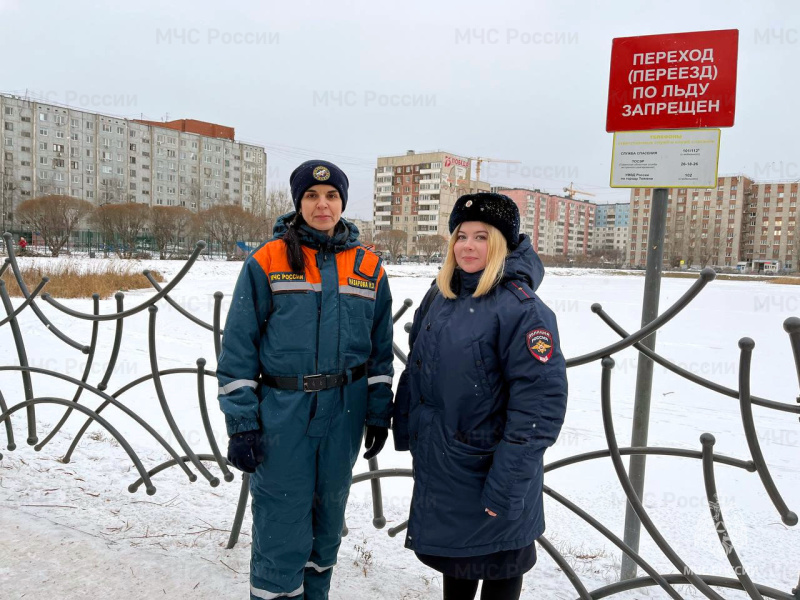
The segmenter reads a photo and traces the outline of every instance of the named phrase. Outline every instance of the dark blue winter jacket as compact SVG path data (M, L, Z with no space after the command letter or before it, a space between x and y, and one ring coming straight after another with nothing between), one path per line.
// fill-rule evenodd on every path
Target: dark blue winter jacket
M527 236L523 235L517 248L508 255L502 282L486 295L476 298L472 296L481 273L467 274L457 269L453 284L458 297L453 301L437 295L424 318L417 309L409 339L409 361L399 383L395 401L393 430L397 450L410 449L413 457L414 484L406 546L420 553L451 557L480 555L529 546L545 529L542 499L544 450L555 442L564 419L567 399L566 363L561 352L555 315L535 294L545 271ZM484 511L487 507L499 516L491 517Z

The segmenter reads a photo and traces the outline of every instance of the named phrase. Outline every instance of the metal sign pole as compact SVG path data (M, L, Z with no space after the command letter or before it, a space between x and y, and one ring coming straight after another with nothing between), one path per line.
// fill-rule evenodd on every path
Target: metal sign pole
M649 226L647 259L641 321L642 328L658 317L658 311L665 236L668 193L667 188L656 188L653 194ZM652 360L640 353L638 361L631 443L634 448L647 446L649 426L653 369L654 364ZM641 523L629 502L626 507L624 542L638 553L640 537ZM645 478L646 462L646 455L632 455L629 464L629 476L638 498L642 499ZM621 565L621 580L634 579L637 574L637 564L623 553ZM651 350L655 350L656 332L645 338L641 343Z

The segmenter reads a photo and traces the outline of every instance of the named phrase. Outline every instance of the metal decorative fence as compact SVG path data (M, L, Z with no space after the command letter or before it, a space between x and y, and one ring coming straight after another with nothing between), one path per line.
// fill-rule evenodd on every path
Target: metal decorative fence
M716 588L744 590L751 599L800 600L800 582L790 593L753 582L739 557L724 521L715 481L715 467L722 464L756 474L785 526L797 526L798 519L777 487L762 452L753 417L752 405L800 415L800 396L796 405L753 396L750 391L750 365L755 342L748 337L740 340L738 389L727 388L678 366L640 343L680 313L716 276L708 267L681 297L650 324L633 333L628 333L596 303L591 308L621 339L615 343L567 361L568 368L601 361L601 410L607 449L572 455L544 465L546 473L587 461L610 458L620 486L648 534L678 572L661 573L588 512L545 484L544 493L580 518L630 558L645 572L646 576L615 582L590 591L558 549L543 535L537 542L565 574L580 600L605 598L630 590L658 586L672 599L683 599L676 586L689 586L710 600L723 600ZM216 468L227 483L236 479L220 451L210 424L204 378L215 376L201 357L194 367L160 369L156 341L158 305L162 300L186 318L212 334L216 356L220 353L222 292L215 292L212 324L199 319L170 297L170 293L184 278L207 245L198 241L192 254L172 280L162 287L147 271L143 272L156 292L151 298L126 310L123 292L115 294L116 312L101 314L98 294L92 296L92 312L80 312L63 305L45 292L48 279L43 279L31 292L25 284L15 255L11 234L4 235L8 256L0 268L0 276L10 268L24 297L14 308L4 282L0 278L0 296L6 315L0 324L11 328L18 365L0 365L0 370L20 373L25 399L9 407L0 388L0 423L5 426L8 451L17 449L10 417L19 411L26 411L27 443L39 451L57 435L74 411L87 418L61 460L67 463L92 422L104 428L126 452L139 477L127 487L132 494L143 486L148 496L157 493L152 479L169 468L178 467L192 483L199 475L215 488L221 479L211 471ZM677 375L707 389L737 399L750 457L747 461L714 452L715 438L710 432L702 434L698 451L669 447L621 447L617 444L611 405L611 385L614 362L613 355L630 347ZM710 515L734 578L695 573L659 531L635 492L622 460L622 456L653 455L700 460ZM62 342L86 355L86 365L80 380L53 370L30 366L18 317L25 309L31 309L43 326ZM163 378L177 374L195 374L200 414L211 454L196 453L188 444L176 422L162 384ZM125 318L149 310L148 343L150 373L131 381L111 394L106 390L120 353ZM148 469L123 435L102 415L108 406L114 406L145 430L172 457ZM148 422L120 400L126 392L151 381L161 409L179 450L170 445ZM370 481L375 528L385 527L380 479L412 476L411 469L379 469L378 458L372 458L367 472L353 475L353 484ZM73 318L93 323L89 344L76 341L56 327L40 309L39 300ZM106 320L116 322L113 348L101 380L94 386L87 381L97 356L98 325ZM55 378L77 387L72 399L34 395L32 373ZM35 409L41 405L63 406L65 414L40 442ZM250 477L244 473L227 548L237 543L247 503ZM784 321L800 382L800 318L792 317ZM394 316L395 323L413 303L408 299ZM392 538L407 527L406 522L387 530ZM393 351L404 364L408 358L395 342ZM87 395L100 403L89 409Z

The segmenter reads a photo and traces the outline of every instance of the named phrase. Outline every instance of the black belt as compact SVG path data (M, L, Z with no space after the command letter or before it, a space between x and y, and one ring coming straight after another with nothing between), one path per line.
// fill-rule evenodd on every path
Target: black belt
M290 377L282 376L261 375L261 381L269 387L275 388L308 392L316 392L336 387L345 386L366 376L367 372L367 367L365 363L350 370L350 375L349 380L347 374L319 374L302 376L302 380L297 376Z

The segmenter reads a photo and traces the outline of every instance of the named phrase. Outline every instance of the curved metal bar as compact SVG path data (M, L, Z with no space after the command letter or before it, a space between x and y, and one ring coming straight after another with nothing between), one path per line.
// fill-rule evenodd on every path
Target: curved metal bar
M592 591L592 599L597 600L612 596L623 592L655 585L650 577L642 577L616 582ZM736 590L742 590L740 582L735 579L711 575L694 575L708 585ZM794 597L774 588L757 584L756 587L763 596L777 600L796 600ZM671 585L685 585L690 583L689 577L678 574L664 574L663 576Z
M92 324L92 333L89 346L90 350L88 354L87 361L81 381L85 383L88 379L95 354L99 324L97 321ZM72 408L70 406L57 424L43 440L34 447L34 450L39 451L58 433L68 419L72 412ZM93 303L93 310L95 314L99 314L99 294L96 293L92 295ZM72 400L75 404L78 402L83 391L83 387L78 387Z
M16 449L16 444L14 441L14 435L10 420L6 420L5 424L7 439L7 450L12 451ZM1 390L0 391L0 409L4 414L8 409L8 408ZM0 460L2 460L2 453L0 453Z
M91 418L87 420L75 436L63 459L65 462L69 462L72 454L83 436L91 424ZM123 393L140 384L153 378L152 372L124 386L110 396L118 399ZM160 376L182 373L191 374L196 374L198 370L190 368L175 368L159 371ZM95 410L99 414L110 404L110 400L106 400ZM191 481L195 481L196 475L184 467L187 475ZM206 375L214 376L214 372L208 371L204 371ZM171 452L170 455L177 456L177 453ZM101 397L108 397L105 394Z
M392 341L392 346L394 354L399 358L404 365L407 364L408 359L406 354L400 349L396 342Z
M150 380L154 377L152 373L147 374L125 385L111 395L116 398L117 398L134 387ZM179 367L157 371L158 375L162 377L166 375L179 374L196 374L198 369L186 367ZM215 371L205 370L204 375L212 377L216 377Z
M621 351L647 337L668 322L689 304L716 275L712 268L706 267L701 271L700 276L684 294L671 306L660 315L645 326L620 341L595 351L567 360L566 364L568 368L583 365Z
M206 435L214 457L224 476L225 481L229 482L234 480L234 475L229 470L227 466L227 460L222 457L212 430L209 418L206 401L204 381L204 367L206 363L205 359L200 358L196 361L197 367L197 381L199 405L204 428Z
M221 323L221 303L223 296L222 292L218 291L214 293L213 327L215 354L217 361L221 352L221 338L222 334Z
M393 324L397 322L407 311L413 304L413 300L406 298L403 303L403 304L393 316Z
M198 325L210 331L214 330L212 326L193 315L181 306L167 294L163 298L167 303L183 316ZM162 290L161 286L153 277L149 270L145 270L142 272L157 292L161 292Z
M151 372L155 389L162 411L173 434L178 443L198 471L214 486L219 485L219 480L211 474L199 460L194 452L184 438L174 419L163 390L158 370L155 336L156 336L156 316L159 308L151 305L148 309L150 314L148 332L148 342Z
M751 338L744 337L740 339L738 344L740 349L739 383L740 391L739 395L741 416L747 444L763 485L785 525L793 526L798 523L798 515L789 509L774 482L762 453L755 426L750 397L750 369L752 353L755 343Z
M702 459L702 455L700 451L663 447L626 447L619 450L620 455L652 455ZM571 456L555 461L544 466L544 473L553 470L588 460L611 457L610 450L599 450ZM752 461L747 461L714 454L713 461L753 472L757 471L755 465Z
M395 527L389 528L387 531L388 535L393 538L400 532L404 530L408 527L408 520L407 520Z
M800 383L800 318L796 317L790 317L785 320L783 324L784 330L789 334L790 342L793 354L798 380ZM800 403L800 396L797 397L797 402Z
M141 426L161 444L164 448L173 458L178 459L178 455L156 430L134 412L114 398L92 386L67 375L36 367L8 366L0 366L0 372L5 371L14 371L21 370L48 375L82 387L106 400L104 406L108 404L112 404L123 412ZM91 411L90 417L81 432L85 431L93 418L92 415L99 413L99 408L98 411ZM80 436L75 437L69 451L69 456L73 452ZM186 469L186 472L191 482L196 480L196 475ZM63 462L69 462L69 457L64 457ZM73 404L73 407L82 406L78 404Z
M604 357L601 362L602 367L601 394L602 417L607 444L611 452L611 459L619 481L631 507L656 544L677 569L686 576L697 589L708 598L712 600L725 600L693 573L690 569L664 538L652 521L637 495L623 465L616 440L611 409L610 379L614 361L611 357Z
M249 495L249 487L250 475L247 473L242 473L242 483L241 487L233 524L226 549L232 549L238 541Z
M352 477L351 485L354 484L372 480L376 478L391 477L412 477L412 469L391 468L393 469L387 469L365 472Z
M26 307L30 305L39 293L49 281L49 277L43 277L40 282L31 294L29 298L27 298L7 317L0 321L0 326L7 324L13 318L20 314ZM4 281L2 285L6 285Z
M116 364L119 354L122 339L124 318L116 320L115 335L111 355L105 372L101 381L97 387L101 390L106 390ZM124 306L124 292L116 292L115 297L117 312L123 312Z
M537 539L537 543L544 549L557 565L564 573L577 592L580 600L592 600L591 596L576 573L557 549L542 535Z
M90 416L95 421L106 429L124 449L131 459L135 467L140 474L145 484L147 494L151 495L155 494L156 490L151 481L138 456L122 435L107 421L102 417L83 405L77 404L65 399L49 397L42 397L27 400L20 403L3 412L0 416L0 421L8 420L13 413L32 404L55 404L73 408Z
M48 294L43 295L42 299L57 309L66 314L73 317L86 320L110 321L124 318L142 311L152 306L166 295L177 285L190 269L206 245L204 241L199 241L196 245L195 249L186 263L176 275L174 279L167 284L162 290L149 299L137 306L120 313L116 313L97 315L93 315L73 310L55 300Z
M700 438L702 446L703 475L707 500L716 531L729 562L737 578L752 600L763 600L762 596L755 587L751 579L744 568L727 530L722 513L715 482L713 455L713 447L715 443L715 437L709 433L703 433Z
M171 459L162 463L151 469L147 472L150 477L152 477L163 471L176 465L180 462L184 463L191 462L191 457L185 456L180 456L179 460ZM128 486L128 490L132 493L138 490L144 480L141 477ZM198 454L197 456L201 461L215 462L217 457L207 454ZM215 487L220 484L218 479L217 484L212 486Z
M4 281L0 278L0 298L6 312L9 316L10 320L10 325L19 362L22 369L28 367L28 363L27 354L18 321L13 314L13 307ZM27 427L28 436L26 440L29 446L36 444L38 440L36 429L36 417L34 404L28 404L26 409ZM25 399L30 401L33 397L32 381L29 371L23 370L21 374L22 378Z
M579 517L609 540L647 573L654 581L658 585L674 600L683 600L683 597L648 563L634 550L595 518L559 493L544 485L543 492L564 506Z
M0 265L0 277L3 277L2 276L7 269L10 264L10 260L9 258L5 258L1 267Z
M739 391L724 386L703 378L671 362L642 344L638 342L632 346L652 360L667 369L703 387L727 396L738 399ZM751 397L753 404L780 411L800 413L800 406L795 406L754 396ZM613 330L619 335L624 338L630 335L604 311L599 303L594 303L590 309L596 314Z
M31 300L30 307L39 319L41 323L59 339L75 349L84 353L88 352L89 348L73 340L67 336L56 327L50 321L42 312L37 303ZM10 266L25 299L28 300L31 295L22 277L18 264L17 264L10 233L7 232L3 234L9 256L6 260ZM42 296L43 301L45 296Z
M386 524L386 519L383 512L382 490L380 483L380 478L374 478L370 480L373 506L373 524L375 528L382 529ZM368 460L368 464L370 471L379 471L377 456Z

